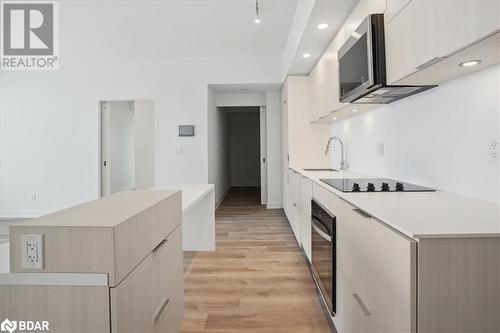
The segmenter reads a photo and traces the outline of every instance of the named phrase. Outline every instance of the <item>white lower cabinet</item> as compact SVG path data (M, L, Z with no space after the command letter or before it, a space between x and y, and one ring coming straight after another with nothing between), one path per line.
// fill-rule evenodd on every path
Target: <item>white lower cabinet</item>
M284 179L283 190L283 202L284 210L289 222L295 237L298 243L300 244L301 234L301 212L300 208L301 196L301 175L292 169L284 170L285 175Z
M311 210L312 188L312 181L305 177L301 177L301 192L300 194L301 198L300 203L301 213L301 217L300 221L301 225L301 243L304 251L310 263L312 261L311 234Z
M376 323L368 309L359 296L349 283L342 272L337 268L337 312L334 318L334 324L338 332L353 333L377 333L382 331Z
M408 238L341 199L318 184L313 184L313 197L336 217L337 243L337 313L334 320L338 332L416 332L416 241Z

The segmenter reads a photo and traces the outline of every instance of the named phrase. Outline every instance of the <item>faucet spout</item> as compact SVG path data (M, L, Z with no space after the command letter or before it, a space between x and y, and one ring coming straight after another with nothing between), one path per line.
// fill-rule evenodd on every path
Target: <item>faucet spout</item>
M335 136L329 138L325 151L325 155L327 155L330 149L331 145L333 141L338 141L340 145L341 151L340 150L341 159L340 166L342 170L345 170L347 166L346 167L346 162L344 158L344 145L343 141L339 138Z

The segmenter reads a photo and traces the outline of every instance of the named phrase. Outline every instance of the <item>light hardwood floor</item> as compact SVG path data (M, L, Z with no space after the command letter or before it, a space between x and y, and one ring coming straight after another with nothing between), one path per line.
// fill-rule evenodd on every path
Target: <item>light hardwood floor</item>
M232 189L216 213L217 252L185 253L185 317L182 328L182 333L197 332L243 332L268 333L281 332L294 333L332 332L306 264L282 210L268 210L260 205L260 195L258 191L246 189Z

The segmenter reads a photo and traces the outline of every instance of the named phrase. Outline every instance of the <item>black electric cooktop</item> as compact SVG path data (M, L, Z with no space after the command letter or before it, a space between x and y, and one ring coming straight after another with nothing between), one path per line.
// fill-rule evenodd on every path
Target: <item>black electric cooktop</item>
M396 181L392 179L378 178L369 178L365 179L357 178L347 178L345 179L321 179L321 181L343 192L426 192L435 191L435 189L425 187L409 183Z

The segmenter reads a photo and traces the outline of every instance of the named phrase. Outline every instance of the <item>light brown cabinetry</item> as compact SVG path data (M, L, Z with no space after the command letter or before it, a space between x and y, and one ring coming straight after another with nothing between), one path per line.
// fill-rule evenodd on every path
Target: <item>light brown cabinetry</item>
M182 237L182 230L180 226L171 234L149 255L116 287L110 289L111 301L111 326L113 332L178 332L180 327L179 318L183 318Z
M416 332L416 241L408 238L397 232L341 199L318 184L314 184L313 191L313 197L336 216L337 236L337 268L341 274L337 283L339 308L336 319L345 329L338 332L375 332L379 331L390 332ZM350 304L353 310L342 312L342 303ZM363 311L356 311L355 302Z
M181 217L182 211L180 191L136 190L119 193L37 219L19 223L11 228L10 238L11 270L14 277L7 279L9 285L0 285L0 310L13 318L25 318L43 320L50 320L51 332L149 332L175 333L179 331L183 316L183 251ZM37 270L21 269L21 240L23 234L42 234L44 238L44 268Z
M345 277L341 270L337 269L337 296L338 308L337 313L333 320L336 328L338 332L361 333L377 333L382 331L377 325L368 309L364 304L359 296Z
M388 6L391 10L391 17L385 20L387 79L388 83L394 83L418 71L431 66L478 41L500 30L500 2L495 0L470 0L456 1L412 0L408 1L389 1ZM459 64L454 62L455 67ZM488 52L495 52L495 49Z

